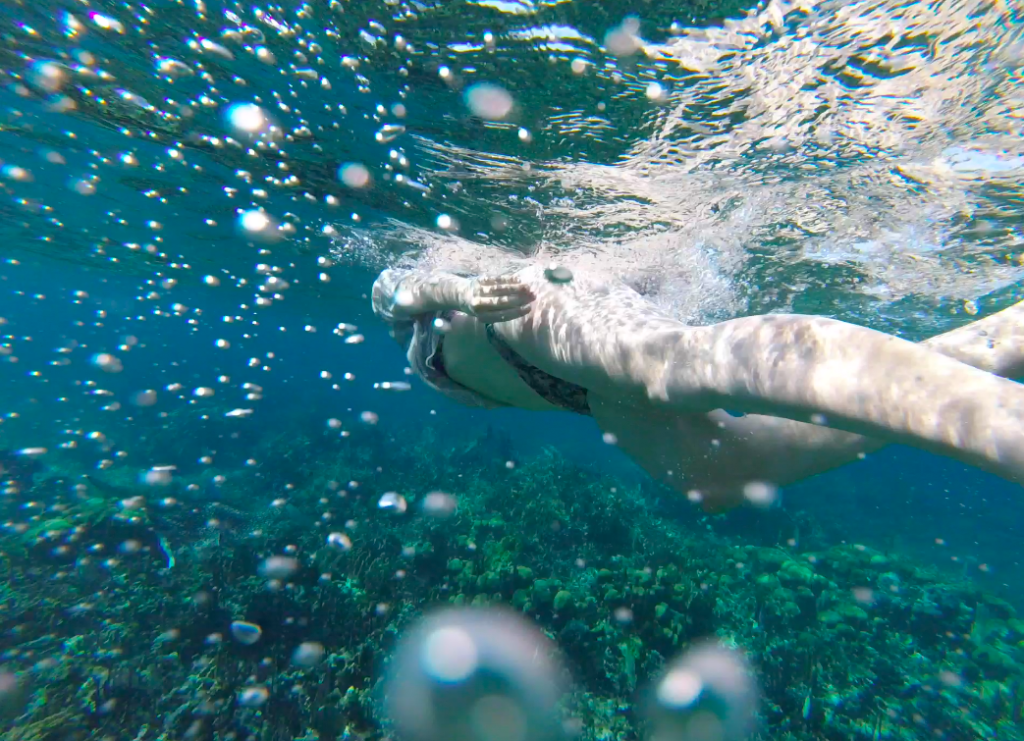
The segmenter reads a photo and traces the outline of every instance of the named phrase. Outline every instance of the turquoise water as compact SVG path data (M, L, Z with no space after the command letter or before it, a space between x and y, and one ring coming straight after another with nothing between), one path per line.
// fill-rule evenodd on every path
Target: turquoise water
M896 446L784 490L777 506L709 518L648 478L587 419L564 414L462 408L406 374L407 358L369 307L370 286L382 267L404 265L484 272L555 258L627 281L684 322L698 324L766 312L819 313L918 340L984 317L1020 301L1024 264L1024 142L1021 135L1024 26L1015 2L846 3L386 2L0 2L0 334L0 461L11 480L3 499L0 709L6 738L498 738L557 735L591 738L1019 738L1024 704L1020 487L940 457ZM432 605L517 611L530 628L459 623L511 688L564 684L493 705L496 684L433 700L471 718L461 730L430 723L399 702L439 680L413 661L407 685L386 682L397 642ZM743 675L717 686L705 671L701 703L676 702L677 727L657 715L666 668L711 636L740 653L715 657ZM510 666L531 652L554 656L551 666Z

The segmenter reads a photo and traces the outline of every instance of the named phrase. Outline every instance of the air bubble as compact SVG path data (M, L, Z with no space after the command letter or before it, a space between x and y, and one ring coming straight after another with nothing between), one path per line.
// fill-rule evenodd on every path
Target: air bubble
M375 133L375 138L378 143L385 144L390 143L406 132L406 126L399 124L387 124Z
M305 668L309 668L314 666L322 660L325 654L325 649L323 645L317 642L310 641L301 643L294 651L291 657L292 664Z
M338 172L339 180L345 185L351 188L362 188L369 185L371 178L369 170L364 165L357 163L346 163L341 166Z
M435 518L442 519L449 517L456 511L457 505L457 500L452 495L439 491L434 491L425 495L421 505L424 514Z
M675 741L680 738L689 741L743 741L753 729L759 698L759 693L754 675L745 658L740 652L715 644L706 644L691 649L671 663L655 684L647 705L647 715L652 727L652 741Z
M779 492L778 487L770 483L759 481L753 481L745 484L743 488L743 495L747 501L758 508L767 509L776 505L779 500Z
M557 680L562 669L553 662L554 648L540 631L516 614L500 609L451 609L437 612L415 624L400 640L387 679L387 710L404 738L414 741L449 741L455 737L469 741L520 741L559 738L562 725L555 706L562 692Z
M243 213L240 217L239 221L241 226L246 232L255 233L262 232L270 227L272 223L270 219L264 212L256 210L251 210Z
M299 568L299 563L296 558L285 556L273 556L264 560L259 569L259 574L264 577L271 579L277 579L281 580L286 579L296 573Z
M628 17L618 26L610 30L605 36L604 45L611 54L618 56L628 56L634 54L642 47L643 43L638 34L641 22L635 17Z
M232 635L235 640L244 645L253 645L259 641L262 636L262 628L257 624L245 621L233 621L230 626L230 630Z
M378 501L378 508L384 510L389 510L399 514L406 513L408 505L404 497L396 492L387 492L382 495Z
M106 353L98 353L92 357L92 362L103 371L107 373L118 373L123 370L123 366L120 360L112 354Z
M645 89L645 94L648 99L654 101L663 101L667 96L667 92L663 85L657 82L650 82Z
M263 686L254 686L245 688L238 693L238 704L246 707L259 707L266 703L270 695L269 690Z
M473 114L483 119L499 121L505 119L511 112L514 106L513 97L502 87L487 83L479 83L469 88L465 94L465 101L467 106Z
M327 544L331 547L339 550L346 551L350 550L352 546L351 539L346 534L339 532L331 532L327 538Z

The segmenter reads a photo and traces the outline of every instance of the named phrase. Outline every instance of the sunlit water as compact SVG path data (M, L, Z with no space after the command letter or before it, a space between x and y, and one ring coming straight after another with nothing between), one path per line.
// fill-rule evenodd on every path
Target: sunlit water
M233 422L266 430L287 414L305 414L315 425L348 430L372 418L388 429L443 420L454 439L494 420L455 409L419 385L403 396L372 388L376 381L404 381L404 359L369 311L367 295L376 271L390 264L422 264L482 272L551 256L619 276L690 323L771 311L822 313L918 339L1019 301L1024 262L1024 28L1016 2L804 2L694 9L685 4L340 1L257 6L218 2L5 2L0 17L0 233L3 267L4 446L58 448L96 431L117 441L94 449L98 468L118 467L117 450L130 450L132 425L150 406L179 411L213 395L234 411ZM858 540L903 538L923 558L994 566L976 576L996 587L1012 586L1022 516L1018 489L920 454L888 451L856 469L796 489L794 496ZM506 414L496 419L526 444L556 443L571 458L591 463L601 435L582 420L560 420L538 432L533 416ZM626 462L601 453L618 475L635 475Z

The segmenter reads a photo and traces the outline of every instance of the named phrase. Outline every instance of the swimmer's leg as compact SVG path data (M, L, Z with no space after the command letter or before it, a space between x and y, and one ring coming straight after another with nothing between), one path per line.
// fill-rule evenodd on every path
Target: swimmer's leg
M565 285L546 283L533 267L520 273L538 297L529 316L501 326L501 334L523 358L553 375L586 387L595 395L618 403L647 403L687 415L725 408L807 422L813 420L829 427L940 452L1015 480L1024 479L1024 387L919 345L858 326L820 317L793 315L774 315L737 319L709 327L689 328L663 315L633 291L582 276Z
M680 414L642 404L616 403L592 394L589 405L600 428L615 435L616 444L655 479L700 502L707 512L721 512L742 504L745 484L755 481L785 486L851 462L886 445L887 441L782 418L751 414L739 418L720 409L708 413ZM1024 302L986 318L921 343L946 355L1002 376L1019 376L1024 368Z
M663 338L645 338L648 363L647 387L652 399L683 411L705 403L821 425L943 453L1014 480L1024 480L1024 386L971 367L928 348L863 328L824 318L795 316L748 317L705 328L664 333ZM719 421L736 430L751 422L722 413Z
M921 345L973 367L988 371L1002 377L1018 379L1024 377L1024 300L985 318L923 341Z
M774 462L772 458L761 458L763 439L756 435L742 441L743 445L732 445L734 436L730 431L720 429L711 414L681 414L669 409L640 404L618 402L590 393L588 397L591 412L601 430L614 436L614 444L656 480L701 503L708 511L722 511L741 504L744 485L752 481L766 481L765 474ZM805 455L805 449L798 446L792 451L798 455Z
M727 509L742 502L742 484L754 480L787 485L849 463L886 445L887 441L782 418L751 414L739 419L717 410L706 415L713 424L704 448L714 453L707 458L707 464L690 467L687 485L692 489L700 491L705 508L713 510ZM1004 377L1018 377L1024 374L1024 301L986 318L924 341L923 345L967 364ZM741 470L746 480L733 474Z

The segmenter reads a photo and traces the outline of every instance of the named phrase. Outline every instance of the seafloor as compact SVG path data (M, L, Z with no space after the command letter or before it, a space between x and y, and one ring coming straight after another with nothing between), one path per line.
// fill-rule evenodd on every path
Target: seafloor
M835 540L807 515L780 510L760 520L757 533L724 535L718 518L704 518L653 487L629 485L589 473L551 451L517 462L509 441L496 432L453 448L432 429L388 433L369 425L345 438L278 427L259 438L233 440L237 461L227 451L207 466L197 462L213 443L225 447L219 416L171 415L141 438L132 455L96 472L93 451L54 450L41 469L22 474L20 495L6 497L2 560L2 655L4 740L384 738L389 726L381 711L381 670L401 628L431 604L506 604L532 618L555 640L576 683L563 708L583 739L632 739L644 733L635 709L636 692L670 657L709 634L747 651L764 691L760 739L1024 739L1024 625L1010 605L969 582L891 553ZM428 517L417 504L435 489L453 496L458 509L447 518ZM155 458L182 462L173 473L154 471L140 484L139 465ZM238 641L231 622L248 621L261 629L255 644ZM401 492L408 509L378 506L384 492ZM329 547L329 532L345 532L352 547ZM313 659L294 664L295 650L301 644Z

